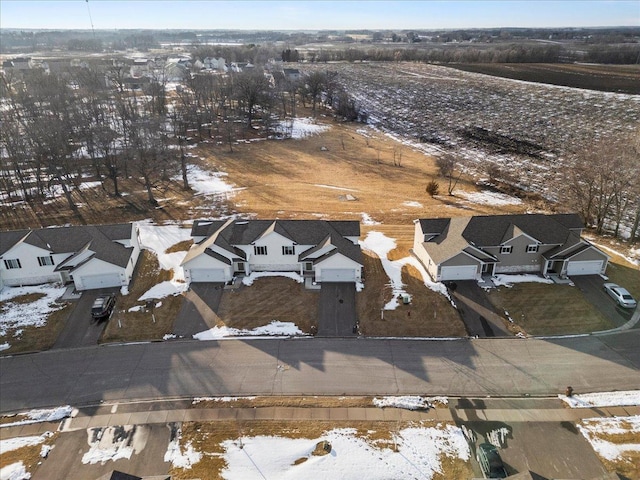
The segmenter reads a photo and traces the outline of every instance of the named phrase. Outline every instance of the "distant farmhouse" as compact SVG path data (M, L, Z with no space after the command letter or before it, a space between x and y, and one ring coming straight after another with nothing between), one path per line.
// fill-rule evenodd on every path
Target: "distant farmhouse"
M609 259L607 255L581 237L584 225L576 214L545 215L539 214L524 214L451 218L420 219L415 221L415 229L413 253L422 262L434 281L465 280L478 280L484 275L492 275L502 273L537 273L547 276L556 275L560 277L575 275L604 274Z
M190 282L229 282L234 276L249 274L253 272L295 272L316 282L354 282L362 280L362 254L358 241L360 234L360 225L358 221L284 220L252 220L244 221L230 219L226 221L195 221L191 232L195 242L182 262L186 280Z
M91 226L77 226L0 232L0 285L15 286L40 284L50 282L74 283L76 290L84 290L125 286L129 285L139 256L140 250L137 227L131 223L124 224Z

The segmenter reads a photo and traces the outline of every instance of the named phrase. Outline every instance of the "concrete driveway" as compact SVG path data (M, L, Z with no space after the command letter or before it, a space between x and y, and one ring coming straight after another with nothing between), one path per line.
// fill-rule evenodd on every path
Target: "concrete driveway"
M218 318L217 313L224 289L224 283L192 283L174 323L173 332L176 336L181 337L190 338L195 334L209 329L214 327Z
M487 297L483 289L479 287L476 281L468 280L455 282L456 286L455 290L449 290L455 300L468 332L469 336L487 337L512 336L505 327L502 319L496 312L493 306Z
M355 305L355 284L347 282L323 282L321 285L318 330L317 336L334 337L342 337L357 336L357 333L353 331L357 320Z
M92 290L84 291L75 304L69 316L66 321L65 325L52 348L71 348L75 347L96 345L101 335L109 320L105 319L98 321L94 320L91 315L91 308L94 301L98 295L108 293L118 293L120 289L116 287L111 289ZM118 308L118 302L116 298L116 305L114 309Z
M575 285L584 295L587 300L593 305L604 315L611 320L615 327L621 326L625 323L630 320L634 313L634 309L626 309L619 306L604 290L603 285L606 281L598 275L583 275L581 276L573 276L571 279Z

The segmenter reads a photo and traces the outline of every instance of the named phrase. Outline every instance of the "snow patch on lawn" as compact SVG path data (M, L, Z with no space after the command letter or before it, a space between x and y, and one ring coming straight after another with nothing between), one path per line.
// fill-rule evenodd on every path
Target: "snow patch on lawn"
M304 283L304 278L300 274L293 272L252 272L247 276L243 277L242 282L245 286L251 286L256 279L266 277L284 277L292 279L299 283Z
M447 405L448 401L447 397L432 397L410 396L385 396L385 397L373 399L373 404L379 408L390 407L412 410L427 409L433 408L436 403Z
M332 189L343 191L347 191L356 192L359 190L349 188L333 186L332 185L314 184L314 186L323 188Z
M554 282L550 279L548 279L535 274L517 274L513 275L497 274L499 275L492 276L491 279L495 286L503 286L510 287L516 283L538 283L551 284Z
M516 205L522 204L522 200L516 197L515 197L501 193L486 190L479 192L466 192L462 191L457 193L470 202L478 204L495 206Z
M8 330L20 329L28 326L39 327L46 325L47 318L52 313L63 308L65 304L57 304L56 301L64 292L66 287L59 284L44 284L43 285L16 287L4 287L0 292L0 301L3 305L0 309L0 336L6 336ZM26 303L20 303L10 301L18 297L30 294L41 294L43 296L37 300Z
M360 241L361 247L375 253L380 259L385 272L389 278L392 289L392 298L384 307L385 310L395 310L399 305L398 300L398 296L406 293L402 279L402 267L406 265L411 265L417 269L421 274L426 287L436 292L444 295L451 300L444 284L432 282L427 272L418 260L410 256L398 260L392 261L387 258L387 254L397 246L395 240L386 236L382 232L370 231L364 241Z
M577 426L581 433L589 442L598 455L607 460L612 461L622 460L628 454L636 454L640 452L640 443L612 443L600 437L619 434L617 435L622 435L632 433L636 435L640 434L640 416L636 416L605 418L592 418L581 421Z
M402 203L404 206L418 208L423 208L423 206L420 202L414 201L406 201Z
M382 223L377 221L376 221L368 214L364 212L361 213L362 221L363 225L369 226L374 225L378 225Z
M232 185L227 183L223 178L228 176L228 174L224 172L213 172L205 170L196 165L190 165L188 168L187 175L190 187L199 195L215 195L232 193L235 189ZM182 175L177 175L171 179L177 181L182 181Z
M222 477L228 480L238 480L255 477L256 466L264 478L303 478L307 480L324 480L328 478L339 478L343 480L380 480L394 478L417 478L432 479L435 473L442 471L440 456L456 457L465 461L470 458L470 451L461 429L452 425L438 428L413 427L401 430L394 436L395 452L387 443L383 444L357 436L357 430L350 428L329 430L318 439L295 439L271 436L244 437L240 439L223 441L221 445L225 451L223 456L227 466L222 472ZM317 444L323 440L331 444L331 453L321 456L311 455ZM295 465L301 459L307 460Z
M631 391L609 392L582 394L574 394L570 397L563 395L558 395L558 397L572 408L591 408L617 406L631 406L640 405L640 390L635 390Z
M313 118L308 117L304 118L295 118L291 120L280 122L275 131L282 134L291 134L291 138L296 139L300 139L319 134L330 129L330 125L317 124Z
M238 397L195 397L192 402L193 405L203 402L209 401L222 402L234 402L240 400L253 400L257 397L253 396L242 396Z
M172 438L168 445L167 450L164 456L164 462L170 462L174 468L190 469L192 465L199 462L202 457L202 453L195 450L190 442L187 442L182 449L180 443L182 432L180 428L178 428L175 435L175 438Z
M224 326L220 327L217 326L205 331L193 335L193 338L199 340L215 340L227 337L249 336L272 337L285 337L307 335L291 322L283 322L274 320L270 324L249 330L245 329L238 329Z
M27 480L31 478L31 474L27 472L22 460L8 465L0 469L0 480Z
M42 434L37 436L30 436L11 438L0 440L0 452L5 453L29 446L34 446L44 442L48 438L54 434L51 432L46 432Z
M26 417L21 420L0 425L0 428L21 425L46 422L53 422L71 416L73 412L73 408L67 405L50 409L35 409L17 414L18 417Z
M165 281L153 287L142 295L138 300L143 301L150 299L160 299L170 295L176 295L186 291L188 285L185 281L184 276L184 272L180 264L186 255L187 251L183 251L171 253L165 253L167 249L178 243L191 239L190 233L190 229L185 228L181 228L177 225L170 225L162 226L154 225L149 221L138 223L141 247L151 251L157 255L159 264L161 269L173 271L173 276L171 280Z

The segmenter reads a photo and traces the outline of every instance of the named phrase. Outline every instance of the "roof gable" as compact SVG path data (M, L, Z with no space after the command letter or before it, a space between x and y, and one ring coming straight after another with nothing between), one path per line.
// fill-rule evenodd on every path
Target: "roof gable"
M470 244L481 247L497 246L504 242L505 238L509 236L510 230L517 228L522 232L546 245L563 244L566 240L570 232L566 227L551 216L540 214L523 214L519 215L477 216L471 218L462 235Z

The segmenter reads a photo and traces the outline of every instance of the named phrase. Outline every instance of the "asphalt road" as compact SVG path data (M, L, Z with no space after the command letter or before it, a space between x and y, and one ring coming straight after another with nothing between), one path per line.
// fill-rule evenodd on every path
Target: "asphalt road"
M462 396L555 395L571 385L576 393L585 392L640 389L640 330L629 330L616 335L539 339L464 339L448 341L376 339L329 339L319 338L299 339L231 340L202 342L188 341L89 347L0 358L0 411L7 412L28 408L71 404L76 406L110 400L143 399L166 397L221 395L380 394L420 394Z

